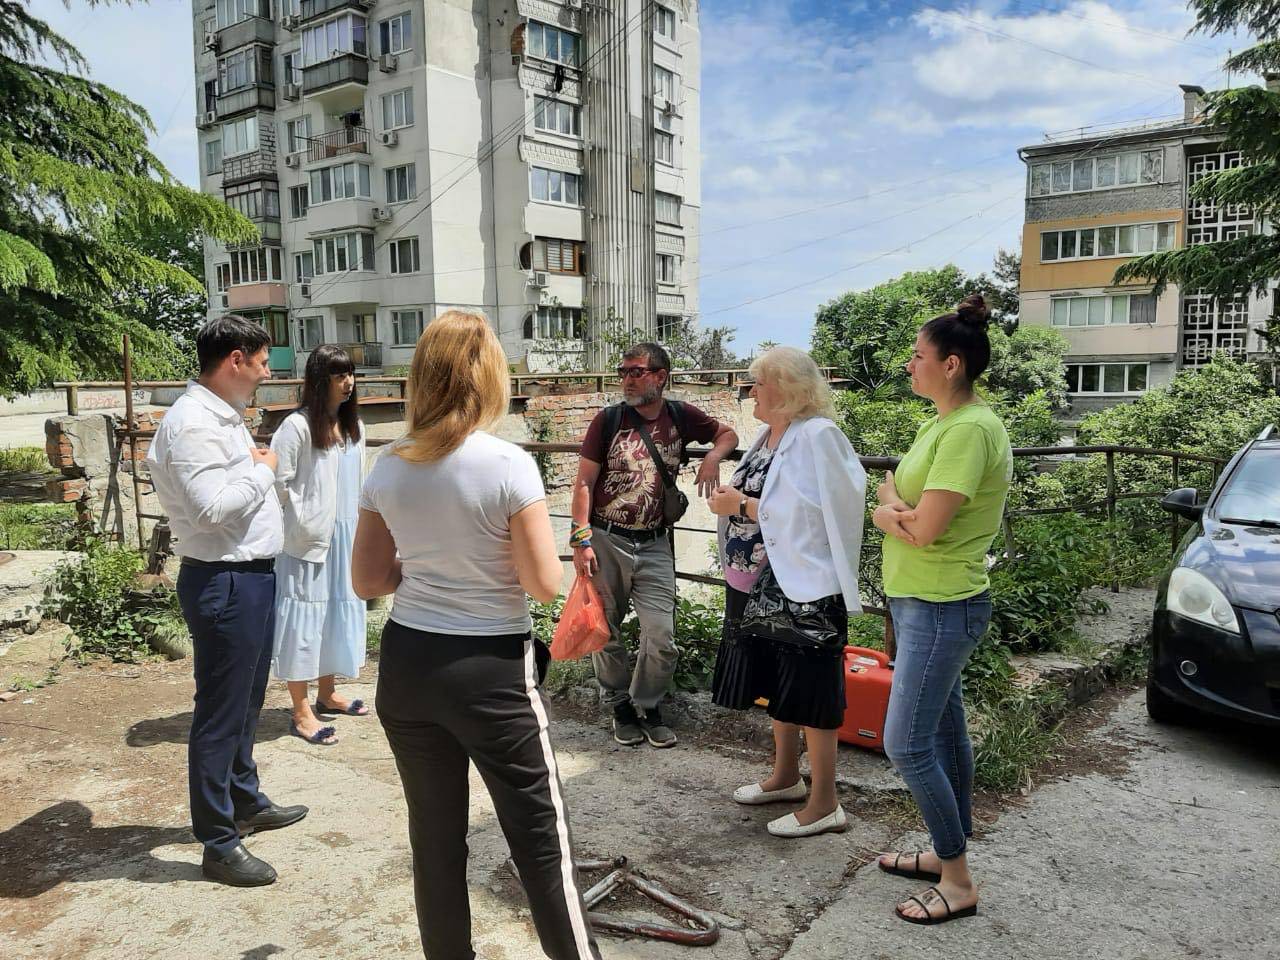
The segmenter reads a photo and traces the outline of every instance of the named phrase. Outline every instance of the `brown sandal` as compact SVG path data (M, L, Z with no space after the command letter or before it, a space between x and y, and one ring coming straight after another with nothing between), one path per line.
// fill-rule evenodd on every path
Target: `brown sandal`
M975 916L978 912L978 904L974 904L956 911L952 910L948 902L936 887L930 887L922 896L927 899L930 893L941 901L946 911L946 916L932 915L929 904L920 896L912 896L907 899L913 901L925 911L926 917L915 917L904 914L901 909L902 903L895 906L895 913L901 919L914 924L923 925L935 925L958 919Z
M915 880L922 880L934 883L941 882L941 874L935 872L918 869L922 851L915 851L914 854L898 853L892 866L887 866L877 858L877 863L881 871L892 875ZM911 869L900 866L901 858L908 855L914 856L914 865Z

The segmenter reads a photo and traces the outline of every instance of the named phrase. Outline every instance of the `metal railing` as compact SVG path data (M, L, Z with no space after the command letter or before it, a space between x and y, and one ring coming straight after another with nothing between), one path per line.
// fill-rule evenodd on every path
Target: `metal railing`
M304 138L308 144L307 158L309 162L321 161L351 153L368 153L368 145L372 132L366 128L357 126L350 126L311 137Z

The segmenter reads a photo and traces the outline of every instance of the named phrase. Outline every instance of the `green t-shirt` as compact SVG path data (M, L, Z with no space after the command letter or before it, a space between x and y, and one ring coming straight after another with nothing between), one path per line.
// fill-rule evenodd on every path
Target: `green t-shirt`
M948 527L933 543L921 548L886 535L883 546L883 578L885 594L891 597L911 597L933 602L946 602L974 597L990 587L985 558L999 527L1012 473L1012 452L1004 424L986 404L976 401L952 412L941 420L935 416L921 426L909 451L902 458L894 476L899 497L910 506L918 505L925 489L956 491L967 497Z

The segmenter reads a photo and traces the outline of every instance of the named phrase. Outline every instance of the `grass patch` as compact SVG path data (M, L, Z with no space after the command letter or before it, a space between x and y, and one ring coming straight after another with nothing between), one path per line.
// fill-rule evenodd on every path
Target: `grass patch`
M543 687L549 695L554 697L571 688L590 682L594 679L594 671L590 657L572 661L552 661L549 665Z
M36 473L53 472L44 448L39 447L10 447L0 449L0 472Z
M368 610L366 614L366 655L372 657L380 655L382 634L389 616L388 610L383 609Z
M74 549L77 540L75 504L70 503L12 503L0 505L0 549L15 550L57 550Z
M998 696L993 692L974 704L970 714L975 740L975 784L980 787L1000 791L1017 790L1028 782L1031 771L1046 761L1061 744L1060 721L1066 706L1066 693L1055 685L1028 691L1010 684Z

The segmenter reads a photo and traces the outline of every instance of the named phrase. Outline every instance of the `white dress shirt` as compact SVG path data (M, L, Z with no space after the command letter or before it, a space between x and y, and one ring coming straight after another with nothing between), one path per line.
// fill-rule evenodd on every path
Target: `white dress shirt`
M275 558L283 547L282 515L272 469L254 461L249 451L255 446L240 411L194 380L162 419L146 459L158 499L168 517L178 556L206 561L244 561Z
M346 449L341 443L322 450L314 447L310 423L305 414L299 411L288 416L272 436L271 449L277 453L279 461L276 473L276 488L284 514L284 552L299 559L314 563L323 562L327 557L337 515L338 465ZM364 427L360 424L361 439L357 443L363 472L365 444Z
M842 592L850 616L861 612L858 577L865 505L866 473L846 436L834 422L824 416L792 421L778 444L759 499L758 516L768 561L784 594L793 601L810 602ZM720 517L718 527L722 562L728 517ZM769 429L766 425L752 444L752 452L767 439Z

